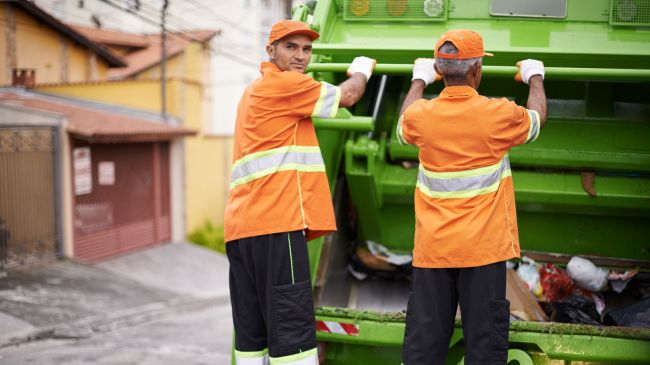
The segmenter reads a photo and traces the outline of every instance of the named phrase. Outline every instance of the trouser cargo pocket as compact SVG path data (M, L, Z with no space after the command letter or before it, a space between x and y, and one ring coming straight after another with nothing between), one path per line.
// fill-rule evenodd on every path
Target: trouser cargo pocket
M490 335L489 358L489 364L506 364L507 359L508 341L509 322L510 314L510 302L507 300L492 300L490 303Z
M310 279L292 284L271 287L270 310L270 325L269 348L271 357L277 357L291 355L316 347L315 328L315 323L312 292Z

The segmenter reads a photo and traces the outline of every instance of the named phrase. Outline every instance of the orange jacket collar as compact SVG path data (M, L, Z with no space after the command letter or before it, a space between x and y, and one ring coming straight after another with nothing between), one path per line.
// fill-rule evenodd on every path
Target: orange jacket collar
M477 90L469 86L449 86L444 88L440 94L440 97L450 97L469 96L473 96L478 95Z
M260 72L270 71L273 72L281 72L281 70L274 64L270 62L266 61L264 62L262 62L260 68Z

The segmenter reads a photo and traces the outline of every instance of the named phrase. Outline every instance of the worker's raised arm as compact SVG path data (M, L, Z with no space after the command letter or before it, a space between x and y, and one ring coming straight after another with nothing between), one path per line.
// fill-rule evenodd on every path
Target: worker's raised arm
M339 107L350 107L360 100L365 91L366 85L373 71L376 61L376 60L366 57L361 56L354 59L347 71L348 79L339 85L341 91L341 95L339 103Z
M414 79L404 100L399 114L400 116L403 115L407 108L417 100L421 99L423 97L423 93L426 86L425 81L418 79Z
M543 82L545 72L543 63L541 61L530 59L517 62L519 70L515 76L515 80L524 82L529 85L529 94L527 104L527 109L537 111L540 117L540 128L544 126L547 116L547 104Z
M543 77L540 75L533 75L529 80L529 93L527 105L527 108L534 110L538 112L540 116L540 129L544 126L547 116L547 104L543 82Z
M428 58L417 58L414 64L413 71L412 83L400 110L400 117L410 105L417 100L422 98L425 87L432 83L440 77L436 72L434 66L434 59Z

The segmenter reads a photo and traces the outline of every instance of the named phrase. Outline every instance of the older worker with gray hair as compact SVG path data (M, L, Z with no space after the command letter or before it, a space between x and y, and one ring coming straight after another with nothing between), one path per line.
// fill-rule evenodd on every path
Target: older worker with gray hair
M456 311L460 304L463 328L466 364L505 364L507 359L509 320L509 302L505 299L506 276L505 261L520 256L514 193L508 151L514 146L535 141L546 119L546 99L543 85L544 67L539 60L521 60L516 78L530 85L527 107L518 106L505 98L493 99L479 95L477 91L482 77L482 57L492 55L484 52L482 36L470 30L451 30L440 36L434 48L435 59L419 59L415 62L411 87L404 101L396 132L400 143L416 145L419 149L419 170L414 198L416 221L413 260L412 287L408 302L403 357L404 365L444 364L453 330ZM446 86L436 99L422 99L425 87L441 76Z

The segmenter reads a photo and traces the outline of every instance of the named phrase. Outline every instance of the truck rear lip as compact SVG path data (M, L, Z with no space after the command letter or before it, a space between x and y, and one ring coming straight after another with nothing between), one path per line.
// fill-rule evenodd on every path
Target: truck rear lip
M546 355L553 359L592 361L604 361L622 363L642 363L650 358L650 329L623 327L607 327L561 323L513 321L510 325L510 338L511 348L525 348L537 347ZM318 307L316 311L316 320L355 324L360 331L355 336L317 331L317 341L358 345L400 347L403 341L405 312L381 313L372 311L330 307ZM460 321L456 321L450 347L462 340L462 329ZM571 346L557 346L561 343L571 343Z

